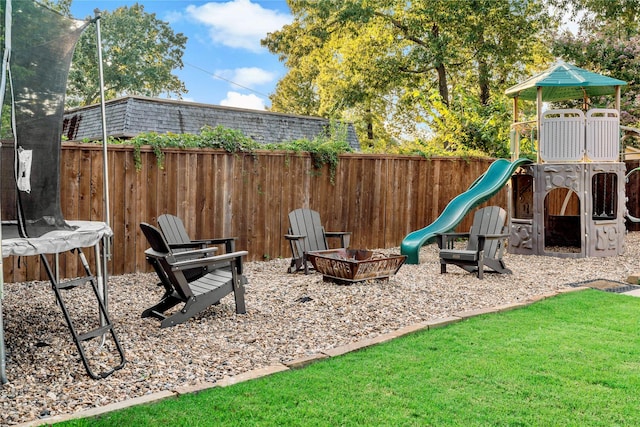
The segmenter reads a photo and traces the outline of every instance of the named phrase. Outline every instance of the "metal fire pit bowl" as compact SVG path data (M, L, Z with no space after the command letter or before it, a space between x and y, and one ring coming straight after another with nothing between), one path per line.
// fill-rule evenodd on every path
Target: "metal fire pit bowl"
M407 256L403 255L395 255L387 256L367 250L353 249L335 249L333 250L307 252L307 256L317 271L322 274L325 281L348 284L361 281L379 279L383 279L388 280L389 276L395 274L405 262Z

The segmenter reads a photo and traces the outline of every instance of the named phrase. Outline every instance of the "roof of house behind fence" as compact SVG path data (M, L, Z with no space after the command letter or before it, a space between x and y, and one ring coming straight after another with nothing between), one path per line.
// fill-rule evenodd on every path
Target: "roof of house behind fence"
M129 96L108 101L105 106L107 127L107 135L118 138L131 138L143 132L171 133L185 133L198 134L205 125L214 127L220 125L227 128L239 130L259 143L276 143L296 140L304 138L311 139L326 132L330 120L323 118L295 115L206 104L137 96ZM91 105L70 110L64 113L63 135L70 140L101 140L102 136L100 105ZM348 141L352 148L359 151L360 145L352 124L348 124Z

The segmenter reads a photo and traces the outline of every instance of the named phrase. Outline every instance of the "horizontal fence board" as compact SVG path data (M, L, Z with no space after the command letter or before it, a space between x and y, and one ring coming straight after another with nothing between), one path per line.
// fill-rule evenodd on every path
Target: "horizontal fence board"
M160 165L150 147L142 147L140 170L135 167L133 146L109 146L110 224L114 232L109 271L111 275L152 271L145 260L144 251L148 246L139 228L140 221L156 225L158 216L167 213L181 216L191 238L237 237L236 248L250 252L246 260L264 260L291 256L289 245L283 236L288 230L288 212L301 207L319 211L327 231L352 231L351 247L372 249L398 247L404 236L433 222L451 199L467 189L475 179L487 170L493 159L424 158L413 156L352 153L341 155L333 180L328 165L316 170L309 154L260 150L254 153L233 153L211 149L167 149ZM61 155L61 206L66 219L104 221L102 198L102 146L64 142ZM17 260L12 257L4 261L4 279L8 282L46 279L37 256ZM82 267L74 255L60 254L61 275L68 277L82 275ZM506 207L506 190L502 190L483 205L494 204ZM468 230L473 219L468 214L457 230ZM92 249L86 252L91 262L95 257Z

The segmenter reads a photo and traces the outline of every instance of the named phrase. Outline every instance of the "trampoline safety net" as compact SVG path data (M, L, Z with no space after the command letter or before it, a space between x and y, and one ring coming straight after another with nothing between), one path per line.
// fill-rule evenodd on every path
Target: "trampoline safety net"
M6 81L2 111L1 189L2 235L3 239L18 237L38 237L50 231L71 228L64 220L60 204L60 150L66 85L74 49L79 37L90 22L68 18L32 0L21 0L8 3L1 1L2 48L3 70ZM7 23L5 19L8 10L11 18Z

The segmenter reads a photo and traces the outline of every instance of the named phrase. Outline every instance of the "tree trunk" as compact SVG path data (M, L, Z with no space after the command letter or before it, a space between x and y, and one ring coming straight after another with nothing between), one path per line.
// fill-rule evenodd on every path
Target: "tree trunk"
M448 108L449 104L449 96L447 80L446 71L444 64L440 63L436 67L438 75L438 82L439 94L443 102Z
M481 105L485 106L488 104L490 97L490 72L489 67L485 58L482 52L478 57L478 70L479 96ZM484 29L479 27L478 32L478 40L477 44L481 51L484 44Z
M481 104L485 106L489 103L490 97L489 75L489 71L488 66L485 60L481 59L478 64L479 81L480 93L479 95Z
M438 86L439 94L444 104L448 107L449 105L449 95L447 81L446 69L443 60L444 54L441 50L443 46L438 42L441 45L437 47L436 62L435 67L437 71L438 77ZM440 38L439 33L439 29L438 25L434 23L432 27L432 34L435 40L437 40Z

